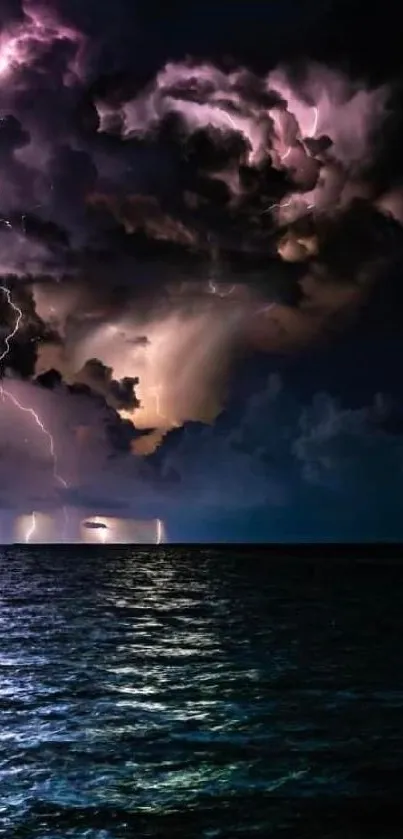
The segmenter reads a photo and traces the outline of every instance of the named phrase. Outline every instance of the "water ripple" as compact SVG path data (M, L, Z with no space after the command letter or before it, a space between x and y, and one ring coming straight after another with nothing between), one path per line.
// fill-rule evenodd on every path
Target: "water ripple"
M396 837L390 815L398 818L403 777L403 673L400 648L403 625L399 569L389 572L363 567L342 576L338 567L313 572L303 565L265 564L247 556L233 557L212 552L156 551L61 552L42 550L10 550L0 555L0 832L6 839L47 838L116 839L137 836L228 836L277 835L295 837Z

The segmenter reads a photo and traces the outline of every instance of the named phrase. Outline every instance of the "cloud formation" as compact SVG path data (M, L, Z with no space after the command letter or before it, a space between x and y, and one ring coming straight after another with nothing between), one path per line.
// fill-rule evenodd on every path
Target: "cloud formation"
M131 431L102 400L77 386L68 392L64 384L52 382L53 388L7 380L7 389L20 401L31 405L54 436L58 473L64 476L66 487L56 485L48 438L7 401L1 413L2 473L7 479L1 497L1 508L24 512L31 509L54 512L62 506L81 511L82 518L95 515L134 517L163 517L171 538L189 540L229 539L229 531L215 528L217 521L226 521L235 541L284 540L362 540L398 538L400 523L398 497L403 487L403 444L400 432L393 428L393 407L379 394L372 405L359 409L345 409L325 392L304 405L294 398L278 376L271 376L263 389L247 401L237 418L227 410L212 427L197 423L170 432L163 445L151 458L133 458L130 448ZM388 496L378 493L386 475L391 492ZM252 524L255 510L261 511L259 526Z
M181 504L171 514L176 526L176 535L194 529L200 539L208 539L207 533L213 533L218 540L263 541L377 541L399 539L400 527L399 497L403 484L403 446L401 434L389 426L393 410L384 397L377 395L372 405L357 409L343 408L330 394L320 393L304 405L291 395L278 376L271 376L263 390L252 396L235 424L225 412L212 428L196 426L174 432L166 443L169 454L162 450L154 456L160 465L173 497L181 498ZM191 525L187 531L185 521L180 522L180 514L191 517ZM221 516L228 528L216 527ZM387 478L388 493L380 492ZM256 509L259 513L258 519L253 519ZM197 514L191 512L193 505L197 508Z
M333 493L339 479L348 488L352 479L340 464L345 454L319 456L320 443L332 448L340 435L335 425L329 438L301 431L303 406L294 407L289 432L276 417L287 399L271 386L258 397L259 411L249 404L237 426L228 430L228 416L217 419L227 402L230 377L236 380L237 360L252 348L274 356L296 353L323 340L331 341L355 321L392 266L403 258L402 189L385 165L395 124L395 81L377 85L311 61L258 74L242 64L190 59L167 61L148 81L132 71L105 77L104 55L89 14L73 4L25 0L2 6L0 21L0 280L3 288L0 313L0 354L4 388L41 417L51 431L67 475L67 488L56 482L48 438L11 399L2 402L1 484L8 487L0 502L18 510L74 504L93 514L109 502L131 514L133 497L144 512L177 509L189 499L203 509L220 507L229 511L264 504L279 510L289 503L289 487L314 486L313 475ZM358 452L366 435L366 415L356 414ZM374 432L377 446L392 446L390 438ZM23 463L30 473L23 486L19 480ZM15 332L17 310L22 314Z

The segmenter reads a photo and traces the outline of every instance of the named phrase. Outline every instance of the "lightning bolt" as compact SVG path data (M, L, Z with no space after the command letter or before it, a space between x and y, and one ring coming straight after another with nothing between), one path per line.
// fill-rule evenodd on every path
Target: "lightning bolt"
M234 131L234 132L239 133L241 133L239 128L231 117L227 112L224 112L224 114L227 119L229 124Z
M319 115L319 111L318 107L314 106L312 110L313 110L314 114L313 122L312 126L308 135L312 139L315 135L318 127ZM280 157L281 162L285 162L290 155L293 147L290 145Z
M293 202L293 198L292 198L286 202L276 203L272 204L264 210L262 211L261 216L268 213L275 209L285 209L291 206ZM311 202L305 206L305 210L310 210L316 208L315 202Z
M280 159L283 163L288 158L291 153L293 147L289 146L283 155L280 156Z
M158 518L157 523L156 544L158 545L162 544L163 540L163 522L159 519Z
M99 529L99 533L98 533L101 543L104 544L107 542L107 535L108 528L104 526ZM93 520L95 524L98 524L103 525L104 523L97 515Z
M16 314L16 318L14 326L12 330L5 338L4 342L5 348L0 356L0 363L6 358L10 351L10 343L18 332L23 315L21 310L13 301L9 289L4 286L0 286L0 289L6 297L8 304Z
M155 386L150 388L150 392L154 397L155 398L156 410L158 416L164 419L166 419L166 418L161 411L161 405L160 398L161 390L161 386Z
M179 427L178 423L170 418L162 412L161 407L161 395L162 385L157 385L149 388L149 392L153 395L155 399L156 410L157 416L166 421L174 427Z
M262 215L269 213L271 210L276 209L276 208L281 209L289 207L292 203L292 199L290 199L290 200L284 203L282 202L278 203L274 203L268 206L262 213Z
M319 114L319 110L316 106L313 108L314 112L314 118L313 125L310 132L310 137L314 137L316 133L318 126Z
M30 541L30 540L36 529L36 515L34 511L31 516L31 523L27 531L25 538L25 542L27 545Z
M53 473L56 481L64 488L68 488L68 485L64 478L58 473L57 460L53 436L47 429L38 415L33 408L24 406L15 396L5 389L0 382L0 395L8 399L16 407L22 412L30 415L41 432L47 439L49 444L49 450L51 458L53 462Z
M53 435L46 427L35 410L31 407L24 405L9 391L5 388L0 379L0 395L3 400L7 399L20 411L31 416L34 422L48 442L50 456L53 464L53 474L56 482L64 489L68 489L68 483L58 471L58 462ZM4 286L0 286L0 290L5 296L8 304L15 313L16 317L14 325L11 331L4 339L5 348L0 355L0 363L6 359L11 349L11 342L18 333L23 315L21 309L16 305L12 299L10 290ZM33 522L27 536L31 537L35 530L36 525L35 514L33 513ZM63 510L66 528L68 520L67 510L64 505Z

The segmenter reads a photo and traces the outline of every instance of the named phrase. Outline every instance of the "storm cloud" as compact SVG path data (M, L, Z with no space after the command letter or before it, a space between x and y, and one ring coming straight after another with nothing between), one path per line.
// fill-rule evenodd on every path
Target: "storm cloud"
M399 167L391 164L400 129L399 80L391 74L382 80L306 58L260 69L240 59L156 55L136 63L131 55L151 26L141 5L133 14L130 44L103 5L10 0L2 6L0 21L0 341L1 372L3 377L1 470L4 504L20 510L81 505L91 515L109 498L132 514L131 497L157 516L192 499L204 509L265 504L278 510L289 503L289 487L313 487L316 479L335 493L338 479L348 488L353 480L335 441L342 433L336 423L326 445L339 454L318 456L322 431L304 435L301 424L307 406L297 403L287 437L276 414L287 400L281 389L273 398L273 383L258 397L259 413L248 403L239 424L228 432L228 413L239 361L252 351L276 357L298 354L313 346L334 341L355 326L391 271L400 270L403 252L403 205ZM367 416L333 409L359 452L367 439ZM399 447L401 442L372 429L378 447ZM121 0L118 17L129 9ZM29 477L21 484L23 463Z

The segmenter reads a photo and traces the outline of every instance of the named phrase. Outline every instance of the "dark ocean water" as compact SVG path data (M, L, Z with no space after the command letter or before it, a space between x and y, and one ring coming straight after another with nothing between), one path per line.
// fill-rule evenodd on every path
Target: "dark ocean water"
M12 839L19 837L58 839L117 839L129 837L279 837L319 839L400 839L403 834L403 565L320 559L314 561L267 557L266 552L159 549L3 549L0 558L0 835Z

